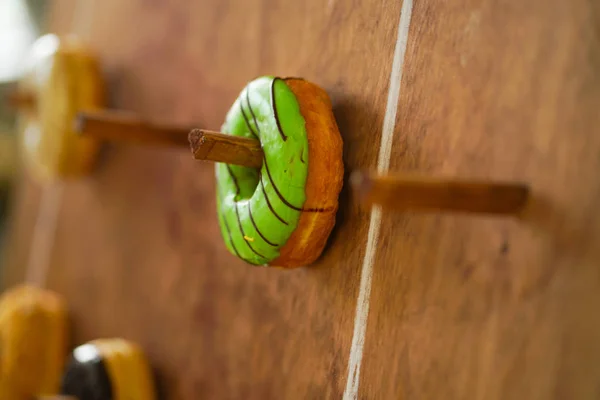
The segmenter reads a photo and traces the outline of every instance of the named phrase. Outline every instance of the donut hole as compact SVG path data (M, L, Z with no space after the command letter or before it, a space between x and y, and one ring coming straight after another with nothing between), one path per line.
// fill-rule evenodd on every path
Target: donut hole
M235 197L235 201L248 200L252 197L259 184L260 174L260 169L251 168L232 165L227 165L232 174L236 179L239 190Z

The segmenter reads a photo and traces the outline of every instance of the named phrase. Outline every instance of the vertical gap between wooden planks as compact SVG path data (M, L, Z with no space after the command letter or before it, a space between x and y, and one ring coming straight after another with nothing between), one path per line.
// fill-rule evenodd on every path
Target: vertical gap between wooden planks
M373 266L379 241L382 212L380 207L374 206L371 213L365 253L362 265L359 291L356 308L353 336L348 364L348 374L343 399L346 400L357 399L360 380L360 375L370 304L370 297ZM377 166L377 172L381 174L387 172L389 167L394 134L404 61L412 13L413 0L403 0L398 26L397 37L390 76L389 87Z
M37 218L33 230L25 276L26 283L41 287L45 286L52 255L60 208L64 190L64 182L52 182L42 186ZM93 11L95 0L77 0L71 27L71 33L80 35L85 39L89 39L94 15Z

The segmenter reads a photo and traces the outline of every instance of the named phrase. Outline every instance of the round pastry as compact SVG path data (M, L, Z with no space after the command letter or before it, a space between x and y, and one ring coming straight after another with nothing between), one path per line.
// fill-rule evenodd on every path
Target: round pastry
M67 325L66 307L62 299L54 293L33 287L25 286L18 286L4 293L0 299L0 399L12 399L16 400L29 399L33 396L38 396L54 394L58 389L66 355Z
M26 67L26 72L20 83L19 93L27 98L28 112L22 113L22 139L26 161L36 176L47 179L75 177L89 173L95 161L99 147L99 142L91 138L78 136L74 131L74 118L79 111L92 111L102 108L105 103L104 87L98 61L75 37L60 37L50 34L41 37L33 45Z
M72 396L80 400L152 400L156 398L150 367L141 349L133 343L122 339L99 339L80 346L73 351L72 358L63 377L61 395Z
M302 79L262 77L248 83L228 113L222 129L223 133L259 140L264 153L263 164L260 169L256 169L220 163L216 164L218 217L222 234L228 250L250 264L284 267L297 267L310 264L318 258L334 225L343 178L342 141L333 113L328 95L318 86Z

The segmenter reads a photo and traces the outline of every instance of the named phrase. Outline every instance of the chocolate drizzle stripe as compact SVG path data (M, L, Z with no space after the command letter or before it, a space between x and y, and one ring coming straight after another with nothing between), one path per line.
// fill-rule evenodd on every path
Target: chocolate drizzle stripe
M290 225L288 223L276 213L267 195L262 178L262 172L259 177L259 179L264 197L265 197L268 207L275 217L280 220L280 221L286 225Z
M300 160L304 165L305 163L305 162L303 158L303 150L304 150L303 148L300 152Z
M229 164L225 164L226 167L228 172L231 177L236 188L236 197L238 194L239 196L240 190L237 179L230 167Z
M286 200L281 193L277 187L270 173L270 172L267 161L265 156L263 154L263 164L267 172L270 181L276 193L280 199L285 205L294 210L298 211L302 211L302 208L299 208L293 205Z
M241 223L241 219L239 213L238 203L236 201L235 206L235 210L237 218L239 228L243 237L247 236L246 235L243 228ZM248 241L244 239L244 241L252 252L256 254L258 256L266 260L268 260L268 258L257 252L251 245Z
M248 110L249 110L252 117L253 121L254 122L257 134L260 134L260 129L257 122L256 115L255 115L251 106L249 95L249 91L247 88L246 93L246 99Z
M252 262L248 260L241 256L234 244L232 237L231 231L224 215L223 214L223 219L229 236L230 242L237 256L246 262L252 264L257 265L261 265ZM233 172L228 164L225 164L228 172L231 177L236 188L236 196L240 194L240 189L237 180ZM245 236L245 234L242 226L238 208L238 202L234 200L235 209L238 223L242 236ZM244 239L244 241L248 246L252 252L268 261L268 258L259 253L251 246L249 242Z
M278 245L268 240L261 232L257 226L254 219L252 214L250 202L248 202L248 210L251 222L254 227L256 231L259 235L265 242L271 246L276 247L278 247Z
M277 111L276 103L275 98L275 85L276 81L281 80L280 78L274 78L271 84L271 103L274 114L274 116L278 130L283 140L286 141L287 137L284 133L281 126Z
M232 238L231 232L229 226L227 222L226 217L223 213L221 213L222 219L225 225L226 230L229 238L229 241L234 251L237 256L243 259L240 255L236 248ZM219 199L219 204L222 205L223 201L222 196L221 196L219 191L217 191L218 201Z
M306 208L308 209L303 208L301 212L318 213L333 211L334 209L334 207L328 207L326 208Z
M242 259L244 261L251 264L255 264L249 261L240 255L239 251L237 249L233 240L230 228L228 224L225 216L223 216L223 220L228 234L230 243L237 257Z
M247 117L243 107L242 108L242 103L240 99L239 105L244 121L250 132L256 139L258 139L257 135L254 132Z
M334 209L333 207L321 208L299 208L294 206L285 199L277 187L270 173L267 162L266 157L263 157L263 164L267 172L270 181L276 193L282 202L286 205L294 210L303 212L316 213L332 211ZM261 182L262 184L262 179Z

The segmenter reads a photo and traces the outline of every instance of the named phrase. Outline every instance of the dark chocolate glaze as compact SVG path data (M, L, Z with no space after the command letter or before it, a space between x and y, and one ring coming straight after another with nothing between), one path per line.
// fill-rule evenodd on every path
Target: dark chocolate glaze
M278 116L275 98L274 87L275 89L275 84L278 80L284 82L279 78L274 78L271 84L271 101L275 119L278 130L283 140L286 141L287 137L283 131L281 127L280 121Z
M251 106L250 100L249 97L249 91L247 88L246 93L246 99L248 110L250 111L253 121L255 125L257 134L260 134L260 129L257 122L256 115L255 115ZM250 127L250 126L248 127L252 130Z
M248 118L246 114L242 105L242 103L240 100L239 105L244 121L253 137L257 139L258 141L258 138L249 122Z
M331 211L335 208L334 207L322 208L300 208L296 207L287 201L283 196L277 187L271 175L267 162L266 157L263 156L263 164L267 173L269 179L276 193L280 199L285 205L294 210L304 212L313 212L317 213ZM263 188L264 191L264 185ZM261 182L262 184L262 179ZM266 198L266 193L265 196Z
M249 261L242 257L238 251L232 238L231 231L229 226L225 217L223 217L223 219L229 239L231 245L237 257L242 259L244 261L251 264Z
M332 207L328 207L326 208L303 208L302 210L303 212L314 213L319 213L332 211L336 208Z
M237 180L230 167L227 163L226 166L227 170L233 181L236 188L236 196L240 191L239 186ZM235 202L235 208L238 224L239 227L243 237L246 236L242 226L241 221L239 214L238 204L239 203ZM256 251L247 240L244 240L252 252L253 252L260 257L267 259L267 258ZM232 244L233 246L233 241Z
M262 180L262 177L259 177L265 199L270 210L276 218L286 225L288 225L288 223L276 213L266 194ZM245 100L246 98L247 107L250 112L253 121L257 131L257 133L260 133L260 129L257 122L256 116L251 106L249 95L249 91L250 90L246 89L246 93ZM267 243L272 246L277 247L278 245L268 240L262 233L258 228L253 218L251 211L250 205L248 202L249 213L251 221L255 229L262 239ZM246 124L249 130L254 134L252 127L249 122L240 103L240 107L242 111L244 118ZM237 190L237 194L239 194L239 188L235 177L232 173L228 166L229 172L233 179ZM281 133L281 127L280 130ZM239 220L239 214L238 217Z
M257 264L250 261L241 256L233 241L230 227L225 216L223 216L223 220L231 246L233 249L236 256L244 261L249 264L254 265L263 265L261 264ZM217 195L219 198L219 202L222 203L222 200L221 195L217 190ZM237 210L237 203L236 205L236 212ZM239 220L239 216L238 214L238 218ZM234 180L235 182L235 177Z
M231 177L236 188L236 196L239 195L240 191L240 190L236 176L233 173L229 165L230 164L225 164L228 172Z
M223 221L225 225L229 240L230 243L236 255L237 256L245 261L240 255L232 239L232 237L230 229L226 219L224 215L223 217ZM217 191L217 195L219 199L219 203L222 203L222 199L221 195L219 191Z
M274 215L277 218L283 223L286 225L290 225L283 218L278 215L272 206L266 192L262 178L262 172L259 176L259 180L261 185L263 194L266 200L268 206L270 210Z
M302 211L302 208L299 208L293 205L286 200L281 193L277 187L275 182L272 177L267 163L266 157L263 154L263 164L267 173L269 179L276 193L280 199L285 205L294 210L298 211Z
M265 242L271 246L276 247L278 247L278 245L268 240L261 232L257 226L255 222L252 214L250 202L248 202L248 210L250 218L251 221L256 231L259 235Z
M73 356L68 365L62 380L60 393L63 395L73 396L80 400L112 400L113 397L111 380L103 358L98 351L98 356L91 359L81 360L76 358L76 351Z
M238 204L236 201L235 206L235 208L238 224L240 230L245 243L246 243L250 250L258 256L264 258L262 259L268 260L268 258L256 251L252 246L248 240L246 240L246 235L242 226L240 217L239 212Z

